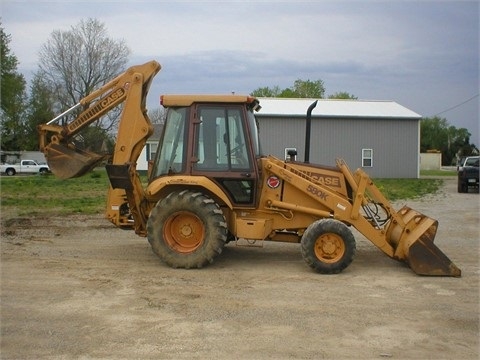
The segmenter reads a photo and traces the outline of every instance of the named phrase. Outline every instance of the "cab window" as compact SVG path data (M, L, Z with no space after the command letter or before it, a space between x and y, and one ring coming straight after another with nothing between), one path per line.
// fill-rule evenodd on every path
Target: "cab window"
M230 108L210 106L200 106L198 113L199 123L197 123L195 156L197 160L193 169L200 171L215 171L246 170L250 169L250 165L247 144L245 140L245 132L242 120L242 108Z
M168 111L163 137L160 141L161 147L157 152L157 156L152 174L153 177L157 177L163 175L178 173L184 171L185 157L184 141L185 135L185 125L188 114L187 108L170 108Z

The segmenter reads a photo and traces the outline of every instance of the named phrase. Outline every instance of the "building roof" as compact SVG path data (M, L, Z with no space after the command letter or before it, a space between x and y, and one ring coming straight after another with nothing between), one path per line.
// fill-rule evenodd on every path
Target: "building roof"
M330 117L377 118L392 118L415 119L420 119L422 116L407 108L393 101L363 100L323 99L318 99L318 103L312 112L312 117ZM298 116L305 117L309 106L317 99L295 98L258 98L260 102L261 110L255 115L260 116Z

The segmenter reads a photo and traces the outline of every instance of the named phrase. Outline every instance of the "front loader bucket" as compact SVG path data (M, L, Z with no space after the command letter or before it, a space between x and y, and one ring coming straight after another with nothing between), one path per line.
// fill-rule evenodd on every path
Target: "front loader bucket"
M399 260L405 261L415 273L419 275L438 276L446 276L461 277L461 270L434 244L434 240L438 225L438 221L430 218L412 209L405 206L398 213L406 226L402 226L394 221L391 225L387 232L389 241L395 250L394 257Z
M81 176L88 172L98 165L106 157L87 151L69 147L61 144L51 143L45 149L45 155L50 169L55 176L62 179L67 179Z

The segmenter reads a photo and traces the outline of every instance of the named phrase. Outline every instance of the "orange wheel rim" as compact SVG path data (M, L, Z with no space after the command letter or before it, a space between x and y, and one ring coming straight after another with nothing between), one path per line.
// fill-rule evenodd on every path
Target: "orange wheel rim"
M344 255L346 250L344 241L339 235L332 233L328 233L322 235L315 240L314 250L316 257L320 260L325 263L334 263L339 261Z
M171 215L166 221L164 227L164 238L168 245L174 250L181 253L190 253L196 250L203 243L205 235L205 228L202 221L193 213L183 211Z

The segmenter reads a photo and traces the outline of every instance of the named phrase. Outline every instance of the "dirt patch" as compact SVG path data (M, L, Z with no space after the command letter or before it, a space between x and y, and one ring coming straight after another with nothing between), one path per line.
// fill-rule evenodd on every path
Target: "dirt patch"
M325 276L312 272L301 258L299 245L267 243L262 247L237 247L231 242L212 265L200 270L171 269L160 262L152 252L146 239L137 237L134 233L117 229L101 216L75 216L64 218L27 218L3 220L1 243L1 359L67 359L90 358L126 359L345 359L378 359L385 358L408 359L479 359L479 194L457 194L455 180L447 180L440 194L416 201L405 201L409 206L439 220L436 244L464 271L461 278L437 278L416 276L408 267L387 257L356 232L357 254L353 263L342 274Z

